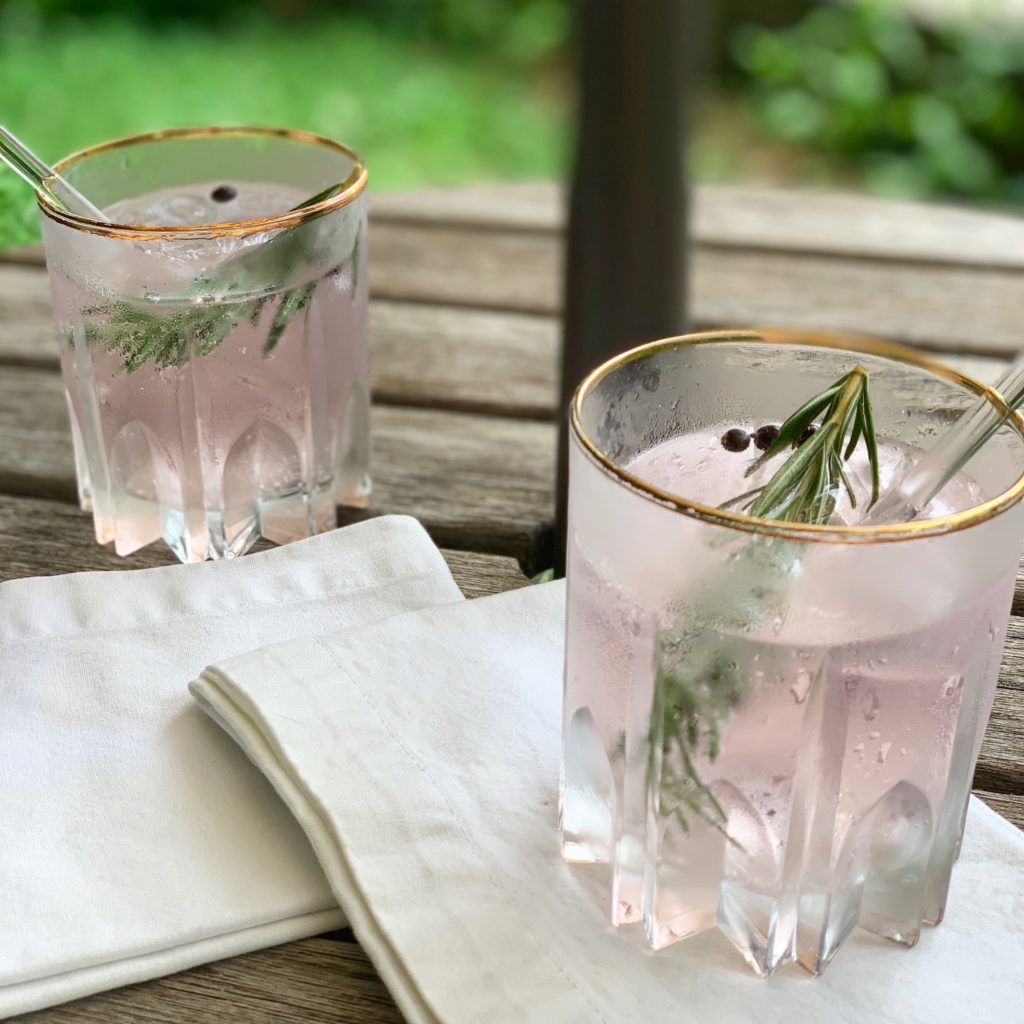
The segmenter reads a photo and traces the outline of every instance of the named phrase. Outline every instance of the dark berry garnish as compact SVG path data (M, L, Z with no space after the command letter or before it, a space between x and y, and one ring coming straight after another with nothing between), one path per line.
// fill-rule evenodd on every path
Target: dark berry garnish
M810 424L805 429L797 440L796 444L798 447L811 438L816 432L818 428L814 424Z
M752 439L756 447L762 451L768 449L778 436L779 432L779 427L775 425L763 425L753 432Z
M750 436L746 431L739 428L731 428L724 433L720 439L722 445L727 451L734 452L743 452L749 447L750 441Z
M212 200L222 203L232 201L237 195L237 191L233 186L227 185L221 185L214 189L211 194Z

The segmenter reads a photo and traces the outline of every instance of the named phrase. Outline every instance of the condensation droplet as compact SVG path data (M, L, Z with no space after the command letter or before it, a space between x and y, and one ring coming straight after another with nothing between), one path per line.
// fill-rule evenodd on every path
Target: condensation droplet
M940 696L944 699L949 699L954 697L959 693L963 686L964 678L962 675L951 675L943 682L940 692Z
M880 732L876 730L873 730L868 733L868 738L872 740L876 740L880 738Z
M880 700L877 693L871 693L863 713L863 716L866 721L872 721L877 718L880 710Z
M792 694L796 703L801 704L806 700L811 683L811 675L809 671L805 669L801 669L798 673L795 681L789 689Z
M880 748L876 757L877 763L881 764L885 763L888 753L892 746L891 742L888 741L881 744Z

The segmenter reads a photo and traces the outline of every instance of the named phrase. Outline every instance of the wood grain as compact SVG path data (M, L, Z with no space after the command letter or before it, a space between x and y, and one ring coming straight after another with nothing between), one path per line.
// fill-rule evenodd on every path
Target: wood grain
M122 559L109 548L95 543L91 517L73 504L57 501L16 497L0 494L0 581L30 576L45 576L68 572L132 570L177 564L177 560L163 545L155 544ZM516 560L508 557L441 548L442 553L457 583L468 599L518 588L529 583ZM253 551L267 550L275 545L261 540Z
M57 366L58 345L51 317L51 300L48 279L45 271L41 268L14 266L0 266L0 358L6 363L22 363L30 365Z
M982 790L975 790L975 795L980 798L994 810L1022 830L1024 830L1024 795L1018 794L1011 794L993 793Z
M774 323L861 330L942 350L1002 354L1017 351L1017 272L1024 262L1024 221L1017 217L923 204L895 204L859 197L706 187L696 194L692 308L698 326ZM559 222L556 194L532 184L377 197L373 218L373 295L398 300L550 314L559 309L561 293ZM6 253L8 264L41 264L41 253L37 249Z
M552 317L377 300L371 302L371 367L374 399L381 402L550 419L555 415L558 386L559 326Z
M322 939L310 939L206 965L167 977L100 994L17 1018L24 1024L184 1024L218 1024L223 1021L235 1021L241 1024L401 1024L404 1020L362 948L356 944Z
M553 513L555 433L554 424L440 411L377 405L372 414L375 487L373 513L405 513L420 518L440 546L514 556L532 573L545 566L544 543ZM59 375L49 370L20 366L0 367L0 493L75 501L76 488L67 412ZM368 513L345 510L342 522L364 517Z
M987 211L949 204L890 200L852 193L836 193L736 185L701 184L694 187L690 230L697 246L748 248L855 255L881 261L910 261L1012 267L1024 267L1024 219L1014 212ZM486 232L501 230L552 234L561 231L564 221L564 199L561 187L549 182L500 182L371 193L371 223L455 226ZM37 245L0 252L0 261L41 265L43 255Z
M767 251L696 248L692 262L692 309L696 326L707 327L771 324L857 330L944 351L976 352L993 355L1015 352L1018 346L1019 273L1012 269L916 263L884 263L838 256ZM559 310L561 294L561 253L554 237L532 233L492 232L411 224L376 226L374 249L377 271L373 294L384 298L550 314Z
M856 194L731 185L702 184L694 189L690 228L696 245L855 255L888 262L906 260L1024 268L1024 219L1013 213L973 209L949 204L899 201ZM373 223L421 223L553 233L562 229L564 221L564 197L561 187L548 182L525 182L378 192L371 198Z
M1024 794L1024 768L1021 763L1021 753L1024 749L1024 689L1020 688L1021 667L1020 663L1004 661L1000 675L1000 680L972 785L976 788L998 793L1013 794ZM1012 685L1006 685L1007 676L1012 678Z

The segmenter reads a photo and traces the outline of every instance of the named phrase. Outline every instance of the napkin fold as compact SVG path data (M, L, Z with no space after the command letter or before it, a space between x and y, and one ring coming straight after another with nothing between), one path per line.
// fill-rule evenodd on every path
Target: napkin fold
M123 573L88 573L13 581L0 585L0 1018L337 927L345 921L300 828L242 752L189 699L185 686L207 663L270 643L337 630L417 608L462 600L442 556L415 519L384 517L243 559Z
M795 968L764 981L751 975L724 938L715 931L652 955L631 930L616 931L607 924L606 868L566 866L558 854L556 811L565 589L556 583L394 618L311 641L287 642L208 668L190 688L200 703L234 737L279 792L309 837L331 887L400 1007L413 1024L713 1024L790 1024L794 1021L923 1024L1024 1020L1024 911L1020 880L1024 859L1024 836L980 802L972 801L962 856L955 872L947 919L910 952L861 933L850 940L826 975L814 981Z

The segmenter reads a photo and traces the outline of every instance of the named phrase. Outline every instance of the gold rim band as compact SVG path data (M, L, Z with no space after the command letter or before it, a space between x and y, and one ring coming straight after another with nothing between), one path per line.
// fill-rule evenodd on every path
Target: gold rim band
M714 524L748 532L794 540L831 543L885 543L946 534L984 522L1010 508L1024 497L1024 474L999 495L975 507L932 519L873 526L840 526L784 523L719 508L684 498L642 480L609 458L586 432L582 424L582 407L590 392L609 373L659 351L731 342L828 348L872 355L916 366L988 400L1003 417L1009 412L1004 398L995 388L981 383L907 346L863 335L771 327L752 330L715 331L663 339L640 346L615 357L593 370L578 387L570 405L570 426L574 438L594 464L640 496L682 514ZM1024 443L1024 418L1019 411L1010 414L1007 423L1013 426Z
M312 206L267 217L201 226L172 226L162 227L101 222L64 210L44 195L36 195L42 213L53 220L71 228L109 237L134 239L238 237L297 225L320 217L351 203L365 190L368 176L361 157L353 150L324 136L302 130L260 126L206 126L160 130L111 140L71 153L53 166L59 174L68 167L98 154L145 143L213 137L243 137L260 136L283 139L334 150L353 161L354 167L336 194Z

